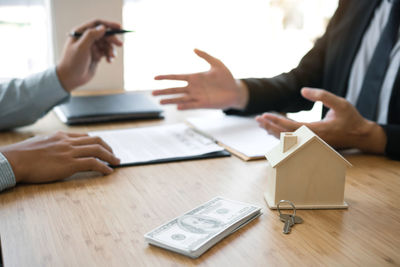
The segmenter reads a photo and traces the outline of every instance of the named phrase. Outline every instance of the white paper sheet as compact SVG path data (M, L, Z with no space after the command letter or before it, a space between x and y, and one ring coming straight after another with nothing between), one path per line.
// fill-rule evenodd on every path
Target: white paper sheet
M183 123L178 124L147 127L128 129L90 132L89 136L99 136L111 146L116 156L121 159L121 165L132 163L138 163L151 161L155 160L195 156L225 150L219 146L212 140L201 135Z
M195 117L187 119L188 122L202 133L216 140L222 144L234 150L244 155L249 158L263 158L266 152L279 143L279 140L273 136L267 133L267 131L259 127L254 118L250 118L235 116L220 115L220 116Z

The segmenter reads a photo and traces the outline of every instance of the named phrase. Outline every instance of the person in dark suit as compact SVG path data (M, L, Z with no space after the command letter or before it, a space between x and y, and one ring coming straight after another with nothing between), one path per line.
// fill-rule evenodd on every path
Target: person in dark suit
M157 80L167 79L188 81L187 86L153 91L153 95L178 95L172 98L160 100L161 104L177 104L178 109L207 108L222 108L228 114L250 115L268 111L295 112L311 108L314 101L322 101L324 105L323 117L321 121L310 123L300 123L272 113L265 113L255 118L261 126L276 136L285 131L293 131L303 124L307 126L332 146L339 148L358 148L366 152L385 154L393 158L400 158L400 70L400 37L399 33L400 17L400 0L372 0L368 1L342 0L339 5L324 34L304 57L295 69L272 78L235 80L230 72L221 61L200 50L195 50L196 54L206 60L211 66L210 71L193 74L169 75L156 76Z

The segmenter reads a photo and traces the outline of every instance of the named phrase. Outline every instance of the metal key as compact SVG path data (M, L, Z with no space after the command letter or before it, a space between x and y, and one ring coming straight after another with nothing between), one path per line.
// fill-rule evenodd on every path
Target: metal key
M284 222L290 218L288 217L293 217L294 219L294 224L299 224L303 223L303 219L299 216L294 216L290 214L280 214L279 217L280 215L280 219L283 223Z
M283 233L285 234L289 234L293 225L295 224L294 217L291 215L289 215L289 217L285 222L283 229Z
M294 205L291 201L283 200L281 200L278 204L277 208L279 213L280 220L284 222L285 224L284 223L283 233L286 234L290 233L292 226L294 226L294 224L298 224L303 223L303 219L301 217L297 216L296 215L296 209ZM280 204L282 203L288 203L292 206L293 210L293 214L283 214L280 209Z

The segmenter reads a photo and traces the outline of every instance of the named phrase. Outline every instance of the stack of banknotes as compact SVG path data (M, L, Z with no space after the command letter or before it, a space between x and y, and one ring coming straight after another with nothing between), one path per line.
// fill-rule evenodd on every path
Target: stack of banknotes
M261 208L250 204L231 200L221 197L217 197L186 213L181 216L170 221L145 234L145 240L150 244L170 250L193 258L197 258L219 241L251 221L261 215Z

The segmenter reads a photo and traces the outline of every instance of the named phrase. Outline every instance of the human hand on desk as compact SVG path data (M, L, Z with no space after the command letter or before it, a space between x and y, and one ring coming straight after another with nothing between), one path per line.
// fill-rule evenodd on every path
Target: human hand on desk
M285 117L269 113L266 113L256 118L261 127L266 129L270 133L279 138L280 132L293 132L302 125L306 125L308 127L329 144L334 147L339 148L357 148L363 151L368 152L383 154L385 149L387 139L384 130L377 124L362 117L353 105L343 98L335 95L327 91L320 89L303 88L301 94L307 99L314 101L321 101L324 105L330 109L323 120L317 122L307 123L303 123L290 120Z
M121 29L121 25L119 23L101 20L94 20L76 28L74 32L84 34L80 37L70 37L66 42L62 57L57 66L57 73L61 83L65 90L69 92L81 85L85 84L93 78L97 67L102 57L105 57L110 64L116 56L114 46L122 46L122 42L114 35L109 36L105 36L106 29Z
M182 110L200 108L219 108L223 109L228 108L244 108L247 102L248 98L247 88L240 80L235 80L227 67L219 60L200 50L196 49L193 51L200 57L207 61L211 65L210 70L204 72L189 74L177 74L156 76L155 80L178 80L188 82L187 86L153 91L153 95L173 95L173 98L160 100L160 104L177 104L177 109Z
M87 171L96 171L105 174L109 174L114 170L103 162L113 165L119 165L119 159L113 155L112 150L100 137L91 137L86 134L68 133L59 132L47 137L35 137L22 142L0 148L0 152L7 158L13 170L17 182L34 183L48 182L66 178L78 172Z

